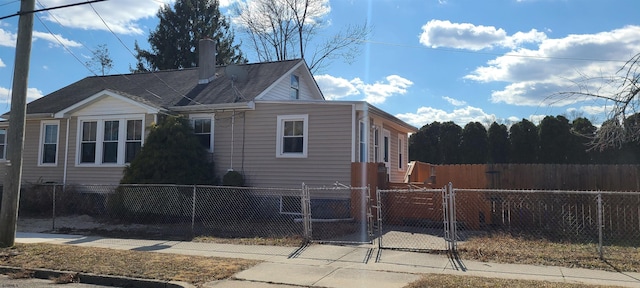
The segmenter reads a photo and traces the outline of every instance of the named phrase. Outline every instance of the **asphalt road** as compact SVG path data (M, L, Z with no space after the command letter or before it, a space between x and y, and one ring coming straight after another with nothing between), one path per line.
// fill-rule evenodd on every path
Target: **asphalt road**
M110 286L104 286L85 284L78 283L62 284L55 284L52 280L36 279L10 279L5 275L0 275L0 288L48 288L52 287L63 288L73 288L106 287Z

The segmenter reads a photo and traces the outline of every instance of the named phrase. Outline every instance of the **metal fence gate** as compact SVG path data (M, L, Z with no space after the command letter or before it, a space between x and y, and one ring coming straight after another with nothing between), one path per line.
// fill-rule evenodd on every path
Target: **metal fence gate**
M378 248L383 249L396 249L418 251L449 250L456 242L450 240L455 238L455 209L451 211L451 206L456 204L451 186L446 186L441 189L422 188L410 186L409 188L395 189L378 189L376 193L377 207Z
M353 187L337 183L331 187L311 187L303 184L303 190L301 202L302 208L305 233L304 234L307 240L318 243L358 244L365 243L373 243L373 232L370 187Z

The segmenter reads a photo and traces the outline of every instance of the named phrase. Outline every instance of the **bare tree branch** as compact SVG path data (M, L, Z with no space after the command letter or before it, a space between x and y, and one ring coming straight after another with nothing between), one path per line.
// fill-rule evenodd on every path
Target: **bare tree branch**
M604 150L610 147L620 147L626 143L632 142L636 142L640 140L640 123L638 113L640 106L640 52L629 60L613 75L609 76L589 77L583 76L580 81L573 81L578 90L557 93L556 96L566 97L570 98L575 97L583 97L587 99L601 99L611 104L610 108L607 112L607 119L598 130L595 135L591 137L590 150Z

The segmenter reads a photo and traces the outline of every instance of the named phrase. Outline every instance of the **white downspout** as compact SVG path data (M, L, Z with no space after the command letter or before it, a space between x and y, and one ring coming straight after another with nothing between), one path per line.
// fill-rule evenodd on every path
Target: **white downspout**
M230 169L229 167L228 171L233 171L233 163L234 145L234 133L235 115L235 110L232 110L231 127L231 148L230 165Z
M66 129L65 158L63 170L63 187L66 186L67 172L68 163L69 143L70 123L70 117L68 118L67 119Z
M355 104L352 104L352 136L351 163L356 162L356 148L359 143L358 142L357 135L358 125L356 113L356 109Z

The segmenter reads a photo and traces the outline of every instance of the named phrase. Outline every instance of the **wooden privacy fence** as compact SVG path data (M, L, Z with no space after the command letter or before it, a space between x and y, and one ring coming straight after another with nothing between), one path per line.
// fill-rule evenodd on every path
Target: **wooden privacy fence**
M419 162L412 162L412 170L408 178L410 183L428 183L435 187L441 187L450 182L457 188L474 189L529 189L552 190L610 191L640 191L640 165L577 165L555 164L475 164L453 165L435 165Z

